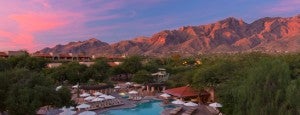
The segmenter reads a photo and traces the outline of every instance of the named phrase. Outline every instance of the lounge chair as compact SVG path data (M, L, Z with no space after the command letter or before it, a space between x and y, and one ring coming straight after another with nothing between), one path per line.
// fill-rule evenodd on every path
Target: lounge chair
M175 115L176 114L182 110L182 107L177 107L175 108L170 111L170 113L171 115Z
M112 100L111 104L115 106L118 105L116 101L117 100Z
M100 108L104 108L105 107L103 103L101 103L99 104Z
M208 111L213 114L218 114L219 112L220 111L216 109L216 108L208 106L205 106Z
M133 100L138 101L142 99L142 97L138 96L139 97L134 97Z
M117 98L117 102L119 105L123 105L124 103L118 99Z
M104 106L105 108L108 107L109 107L109 106L108 102L104 102Z
M183 113L181 114L184 115L192 115L193 112L197 110L197 108L192 108L190 109L189 109Z

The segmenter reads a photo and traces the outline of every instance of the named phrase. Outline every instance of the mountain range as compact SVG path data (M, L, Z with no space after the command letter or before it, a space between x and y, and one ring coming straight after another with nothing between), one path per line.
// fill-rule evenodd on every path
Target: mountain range
M164 56L176 53L182 55L190 56L190 55L210 53L223 53L246 52L256 51L271 52L300 52L300 15L285 18L279 17L268 17L259 19L251 23L247 23L242 20L231 17L207 25L191 26L185 26L175 30L163 30L149 37L138 37L130 40L126 40L111 44L103 42L94 38L84 41L73 42L63 45L57 45L52 48L45 48L39 51L41 53L73 53L75 54L82 53L99 56L120 55L124 54L131 55L137 54L139 55L160 56Z

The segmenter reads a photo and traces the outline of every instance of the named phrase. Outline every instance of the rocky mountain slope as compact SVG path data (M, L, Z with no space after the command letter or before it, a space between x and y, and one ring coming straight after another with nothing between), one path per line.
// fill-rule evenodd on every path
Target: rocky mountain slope
M85 41L71 42L65 45L56 45L56 46L52 48L48 48L48 47L43 49L37 52L44 53L51 53L49 52L56 53L75 53L73 54L80 53L86 53L95 52L97 49L102 48L109 45L108 43L102 42L94 38L90 39Z
M52 48L45 48L39 52L46 53L52 52L57 53L70 53L68 52L77 53L83 52L100 56L103 55L115 55L126 54L130 55L135 54L157 56L162 56L177 53L184 55L192 55L202 53L226 53L250 51L280 52L300 52L300 15L288 18L274 17L272 18L268 17L257 20L249 24L232 17L211 24L196 26L190 26L182 27L176 30L165 30L157 33L150 37L141 37L130 40L121 41L117 43L111 44L105 43L95 39L91 39L86 41L72 42L65 45L58 45Z

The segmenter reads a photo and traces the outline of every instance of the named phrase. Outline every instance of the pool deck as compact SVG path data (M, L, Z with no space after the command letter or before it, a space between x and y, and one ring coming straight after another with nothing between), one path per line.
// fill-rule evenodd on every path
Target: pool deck
M117 94L111 94L116 97L124 103L123 105L113 107L101 109L95 110L96 113L100 115L102 115L100 114L110 110L122 109L129 108L133 108L137 106L137 104L142 103L149 102L149 100L160 100L158 99L153 96L147 96L143 98L143 99L139 101L129 100L127 98L123 98L121 97Z
M118 109L133 108L137 106L137 104L142 103L148 102L150 100L143 100L145 99L138 101L129 100L125 98L122 98L116 97L124 103L123 105L107 108L95 110L96 113L100 115L106 112L106 111Z
M129 100L125 98L121 98L120 96L112 94L113 95L117 97L119 99L124 103L124 105L113 107L101 109L95 110L96 113L100 115L105 112L111 110L120 109L129 108L133 108L137 106L137 104L142 103L149 102L149 100L162 100L160 99L155 96L147 96L142 99L143 100L137 101ZM209 111L206 107L206 105L200 105L196 108L198 109L191 115L216 115ZM179 115L183 113L185 111L189 109L191 107L189 107L182 105L177 105L175 106L179 106L183 107L183 110L178 113ZM169 114L172 109L166 109L162 111L161 115L171 115Z
M196 111L192 113L194 114L191 115L217 115L212 113L208 110L207 110L205 106L207 105L201 105L199 106L198 106ZM178 105L184 108L182 109L184 110L182 110L178 113L175 115L180 115L186 111L190 108L192 107L188 107L183 105ZM164 109L166 110L162 111L161 115L171 115L170 112L172 109Z
M123 98L117 93L112 93L111 95L116 97L118 99L124 103L123 105L116 106L107 108L103 108L95 110L92 110L98 114L96 115L102 115L106 112L110 110L122 109L129 108L133 108L137 106L137 104L142 103L149 102L149 100L162 100L156 97L159 97L157 96L146 96L141 100L137 101L131 100L126 99L128 98ZM207 109L206 105L200 105L196 108L198 109L191 115L217 115L215 114L214 114L210 111ZM174 106L179 106L183 107L183 110L182 110L177 114L180 115L190 108L191 107L189 107L182 105L176 105ZM170 111L173 109L164 109L161 113L161 115L170 115ZM82 112L84 111L77 111L76 115Z

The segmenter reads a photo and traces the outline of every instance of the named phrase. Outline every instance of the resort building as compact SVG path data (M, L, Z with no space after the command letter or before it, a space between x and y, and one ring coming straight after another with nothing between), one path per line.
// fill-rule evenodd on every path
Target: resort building
M153 78L153 81L157 83L159 83L167 81L169 77L169 73L166 72L166 69L162 68L160 68L159 67L158 72L151 74Z
M0 58L8 58L9 56L4 52L0 52Z
M10 58L10 56L15 56L26 55L27 53L27 52L23 50L18 50L20 51L8 51L6 52Z
M23 55L27 54L26 51L19 50L21 51L12 51L0 52L0 58L7 58L12 56L16 56Z
M108 65L112 67L119 66L121 63L122 65L122 62L116 61L112 62L107 62Z
M133 76L132 74L117 74L119 75L115 75L110 77L111 81L118 82L122 82L131 81L131 80Z
M63 53L59 54L47 53L33 53L35 54L31 54L31 56L36 57L47 59L49 59L55 61L91 61L94 56L88 56L81 54L77 54L75 55L71 53Z
M155 95L155 94L165 90L166 88L166 84L162 83L147 83L149 84L145 84L145 89L144 90L146 95L151 96Z
M49 68L53 68L58 67L62 65L62 63L48 63L47 66Z
M85 66L89 67L94 64L96 63L94 62L79 62L79 64L83 65L87 65Z
M31 54L32 57L37 57L51 60L53 59L53 56L49 54Z
M186 86L176 88L168 89L164 91L163 92L179 98L183 98L196 97L199 95L199 92L198 92L192 88L188 85Z
M165 93L169 94L182 100L190 100L194 102L203 103L214 102L214 88L206 88L199 91L198 91L194 89L188 85L186 86L185 86L169 89L162 91Z

